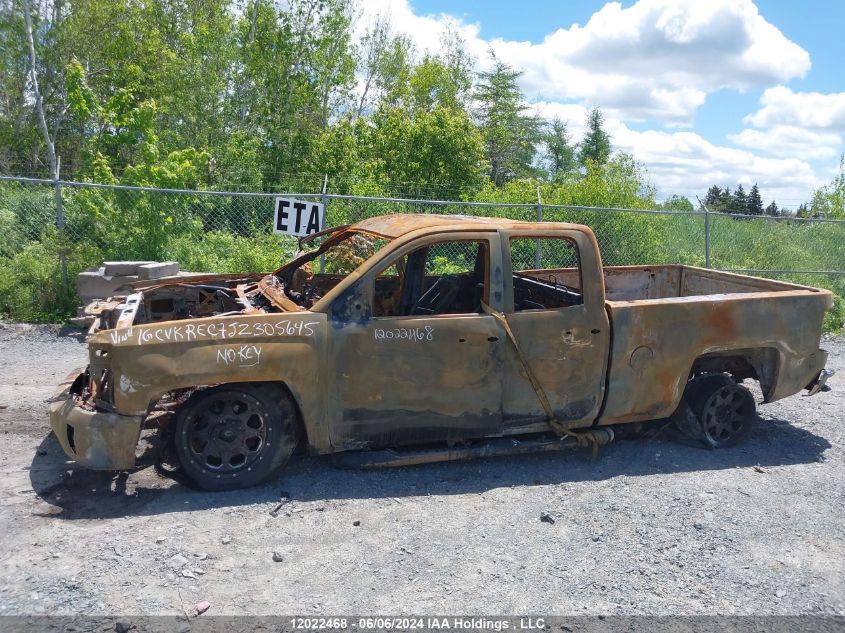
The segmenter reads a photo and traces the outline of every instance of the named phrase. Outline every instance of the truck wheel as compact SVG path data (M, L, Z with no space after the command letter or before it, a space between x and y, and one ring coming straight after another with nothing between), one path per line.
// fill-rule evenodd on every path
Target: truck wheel
M756 406L752 395L748 389L733 381L731 377L725 374L711 374L699 377L689 384L686 397L693 414L697 419L705 444L712 448L728 447L737 444L749 436L756 414Z
M257 485L275 473L288 461L296 446L297 413L288 395L280 390L250 385L222 385L195 392L177 413L175 428L175 450L185 475L194 484L201 489L217 491L236 489Z

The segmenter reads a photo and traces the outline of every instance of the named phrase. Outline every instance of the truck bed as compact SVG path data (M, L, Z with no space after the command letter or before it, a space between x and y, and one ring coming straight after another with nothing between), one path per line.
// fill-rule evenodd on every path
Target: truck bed
M633 301L651 299L661 299L743 293L761 293L792 291L796 290L818 292L817 289L785 282L695 267L678 265L666 265L662 266L639 266L605 267L604 272L607 301Z
M633 266L603 267L606 301L613 302L670 299L727 294L750 293L764 293L794 291L820 292L818 289L791 283L683 265L656 265L652 266ZM553 271L536 271L536 277L546 279L551 272L557 281L571 287L580 288L576 268Z
M783 282L687 266L605 267L606 303L613 333L608 375L610 388L599 422L603 424L669 416L678 405L688 377L692 371L708 371L708 359L729 357L732 364L760 381L765 403L800 392L824 366L826 353L818 349L824 313L832 304L832 294L825 290Z

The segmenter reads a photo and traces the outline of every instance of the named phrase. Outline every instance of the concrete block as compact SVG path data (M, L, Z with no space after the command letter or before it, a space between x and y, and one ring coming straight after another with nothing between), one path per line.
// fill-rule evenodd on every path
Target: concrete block
M139 279L144 280L151 280L178 275L179 271L179 263L174 261L169 262L151 263L140 265L136 268Z
M96 299L103 299L117 295L126 294L129 292L117 292L123 287L139 279L134 275L126 276L106 277L97 272L89 271L77 274L77 289L82 303L85 304Z
M124 276L137 275L139 266L156 263L152 261L116 261L112 262L104 262L104 275L109 277L114 276Z

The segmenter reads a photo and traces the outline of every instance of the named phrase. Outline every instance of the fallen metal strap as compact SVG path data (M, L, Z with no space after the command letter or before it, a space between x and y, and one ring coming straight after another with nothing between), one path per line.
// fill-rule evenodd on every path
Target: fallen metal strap
M557 431L562 434L563 429L557 421L556 417L545 392L535 375L520 347L514 335L504 314L494 309L482 301L482 309L487 313L492 316L501 324L514 348L519 359L536 394L547 416L549 424Z
M593 432L588 431L584 433L576 433L566 428L558 421L545 392L518 343L504 313L497 311L490 306L482 300L481 305L483 310L498 321L502 326L511 342L531 384L546 414L548 424L558 435L571 437L577 440L579 447L592 447L592 460L596 461L599 445L599 441Z

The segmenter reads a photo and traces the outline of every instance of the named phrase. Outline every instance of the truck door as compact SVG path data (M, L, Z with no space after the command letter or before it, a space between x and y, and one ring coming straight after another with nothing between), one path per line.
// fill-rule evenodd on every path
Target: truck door
M522 353L546 394L559 422L571 428L591 425L598 415L603 399L609 344L609 323L604 304L604 287L597 245L591 235L575 230L560 230L552 232L510 231L502 234L505 278L505 315ZM535 390L530 383L514 346L510 345L505 352L504 375L503 414L506 431L530 426L547 418Z
M374 447L500 435L502 431L502 356L508 342L497 320L482 311L482 301L502 305L503 289L501 269L501 241L495 232L445 234L419 238L390 253L333 303L329 316L329 342L334 396L329 403L332 445L337 448Z

